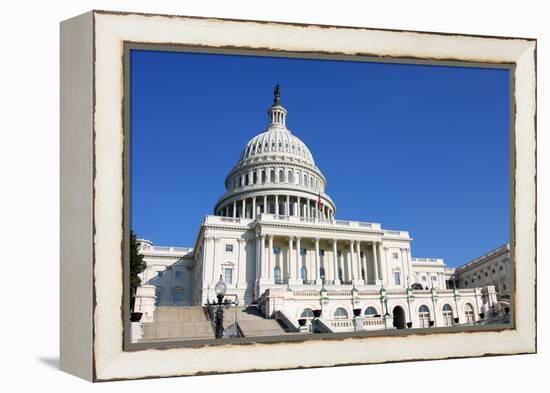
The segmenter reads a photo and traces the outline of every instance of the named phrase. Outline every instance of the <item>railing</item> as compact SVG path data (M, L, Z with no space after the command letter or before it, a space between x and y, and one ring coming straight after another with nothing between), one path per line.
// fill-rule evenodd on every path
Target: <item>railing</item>
M439 258L420 258L414 257L416 258L411 258L411 261L414 262L421 262L438 263L443 263L443 259Z
M368 330L371 329L378 329L383 328L385 327L385 323L383 319L381 318L371 317L367 317L363 319L363 327Z
M377 223L337 220L323 218L307 217L303 217L288 215L279 215L263 213L258 216L259 221L279 221L283 220L292 223L315 223L330 226L343 226L353 228L367 228L373 230L381 230L381 224ZM401 236L408 236L407 232L394 231Z
M328 321L331 328L332 326L333 330L345 330L354 329L354 321L350 319L334 319Z
M139 249L140 253L147 254L158 253L165 254L178 254L182 255L191 252L194 248L184 247L179 247L159 246L146 246Z
M214 304L209 302L205 304L206 315L208 320L210 321L212 328L215 333L216 329L216 310L217 306Z
M222 217L221 216L220 221L223 222L240 223L241 221L241 219L239 218L234 218Z
M318 291L293 291L294 297L320 297L320 292Z
M463 270L473 266L482 261L489 259L495 256L500 253L506 252L510 250L510 248L509 244L505 244L505 245L499 247L489 252L488 253L478 257L463 265L456 269L457 270Z

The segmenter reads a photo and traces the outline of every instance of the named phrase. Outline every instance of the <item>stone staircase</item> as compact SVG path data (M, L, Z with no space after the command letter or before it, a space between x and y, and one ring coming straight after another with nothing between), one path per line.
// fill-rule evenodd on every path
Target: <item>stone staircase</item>
M151 342L181 340L183 339L188 340L211 339L215 339L215 334L210 321L207 318L203 307L199 306L194 307L168 306L164 306L155 308L154 319L154 323L143 323L143 336L140 342Z
M266 319L255 306L250 306L248 307L237 307L237 313L238 325L244 337L251 337L274 336L287 334L288 330L279 320L273 319ZM233 321L235 309L228 313Z
M139 342L151 342L183 340L215 339L215 334L212 324L208 318L204 307L200 306L189 307L173 306L164 306L155 308L154 322L143 324L143 336ZM243 337L255 337L285 335L289 331L283 323L275 319L266 319L254 305L248 307L226 308L224 312L224 329L234 324L236 315L239 329Z

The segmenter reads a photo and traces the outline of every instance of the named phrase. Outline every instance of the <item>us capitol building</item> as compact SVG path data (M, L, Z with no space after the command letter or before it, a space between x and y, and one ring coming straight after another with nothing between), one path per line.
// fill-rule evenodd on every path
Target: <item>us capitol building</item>
M274 93L274 102L268 110L268 127L244 146L238 161L225 178L226 191L215 204L213 214L205 217L192 248L159 247L146 240L140 240L140 249L149 267L141 274L142 286L138 288L134 311L143 313L142 324L152 324L161 309L167 310L200 308L215 299L214 288L221 276L227 286L227 297L244 309L255 308L260 319L276 321L287 332L304 332L316 309L321 311L317 326L324 332L340 332L363 330L441 327L475 323L484 317L498 299L493 285L458 289L455 284L455 271L438 258L413 258L411 252L411 237L407 231L386 229L379 223L349 221L336 218L336 204L325 191L327 180L316 164L308 147L286 127L287 111L282 105L278 85ZM178 335L165 331L157 337Z

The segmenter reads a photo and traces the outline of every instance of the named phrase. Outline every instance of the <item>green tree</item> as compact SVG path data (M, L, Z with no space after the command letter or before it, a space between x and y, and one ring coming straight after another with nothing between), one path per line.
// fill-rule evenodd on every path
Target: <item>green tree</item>
M146 269L147 265L143 259L143 255L138 252L138 245L135 233L131 230L130 235L130 283L131 303L131 307L133 310L134 299L136 290L141 284L141 280L138 275Z

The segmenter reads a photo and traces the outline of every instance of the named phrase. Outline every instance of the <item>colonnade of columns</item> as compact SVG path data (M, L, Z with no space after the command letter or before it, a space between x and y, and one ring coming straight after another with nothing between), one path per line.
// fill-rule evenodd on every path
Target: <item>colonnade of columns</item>
M258 214L265 213L278 215L320 219L334 219L334 212L329 205L323 205L319 206L318 199L301 197L285 194L276 194L274 195L267 195L245 198L240 200L236 200L218 209L216 214L221 216L237 218L247 218L256 219Z
M351 284L380 284L384 277L386 263L380 242L339 239L327 239L263 234L256 237L256 279L261 282L280 284L286 283L293 284Z

